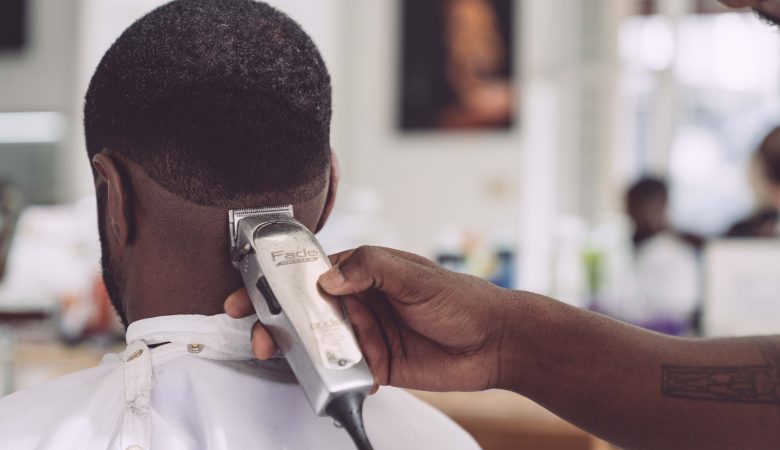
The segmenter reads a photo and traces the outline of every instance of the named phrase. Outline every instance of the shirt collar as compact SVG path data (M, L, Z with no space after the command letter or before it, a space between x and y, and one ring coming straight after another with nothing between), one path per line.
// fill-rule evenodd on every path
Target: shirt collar
M232 359L255 359L251 347L251 328L256 320L256 316L251 316L241 319L233 319L223 313L215 316L193 315L180 315L162 316L139 320L132 323L128 328L126 334L126 340L128 344L138 341L142 341L148 345L169 342L185 344L200 344L217 351Z

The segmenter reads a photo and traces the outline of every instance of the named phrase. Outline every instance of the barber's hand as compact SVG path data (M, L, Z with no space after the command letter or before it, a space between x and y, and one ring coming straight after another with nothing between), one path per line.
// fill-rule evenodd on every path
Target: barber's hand
M251 337L252 350L257 358L263 360L270 359L277 352L277 348L270 335L258 320L253 326ZM243 287L229 295L224 304L225 313L234 318L241 318L246 317L255 313L246 289Z
M477 278L444 270L425 258L396 250L374 247L361 248L330 256L334 267L320 277L320 286L330 294L343 297L359 342L378 384L429 390L480 390L497 386L500 364L498 351L506 328L500 306L505 303L506 291ZM252 337L254 353L261 359L270 357L275 349L266 331L256 323ZM228 297L224 308L232 317L243 317L253 312L245 293L240 291Z
M496 308L505 291L477 278L444 270L425 258L401 251L374 247L362 247L330 257L335 267L320 277L320 286L330 294L344 297L356 334L369 364L379 383L426 390L480 390L495 386L499 368L498 349L501 340L502 318Z

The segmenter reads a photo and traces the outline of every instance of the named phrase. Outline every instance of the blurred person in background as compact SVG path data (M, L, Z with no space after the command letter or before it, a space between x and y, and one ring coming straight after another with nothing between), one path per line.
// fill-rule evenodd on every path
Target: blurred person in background
M652 177L646 177L639 180L629 187L626 193L625 203L626 209L634 227L632 242L636 248L640 248L645 244L655 239L669 235L668 211L668 191L665 181Z
M674 335L685 335L695 332L700 300L700 271L696 248L680 234L671 229L668 217L668 191L666 182L658 178L645 177L633 184L626 193L626 209L634 228L632 239L632 263L621 277L624 286L614 298L606 297L600 300L597 309L618 318L652 330Z
M761 238L775 238L780 236L780 223L778 219L780 214L780 127L776 127L765 137L754 156L752 163L753 176L758 203L758 209L755 213L733 225L728 231L727 236L746 238L750 237Z
M12 184L0 181L0 282L4 279L7 257L19 213L23 205L22 196Z
M697 253L703 242L701 238L676 231L671 227L669 219L669 197L667 182L661 178L645 177L633 184L626 193L626 210L634 226L632 239L634 254L634 270L637 292L636 300L644 310L645 320L638 324L653 330L675 335L698 333L698 321L701 297L700 284L700 265Z

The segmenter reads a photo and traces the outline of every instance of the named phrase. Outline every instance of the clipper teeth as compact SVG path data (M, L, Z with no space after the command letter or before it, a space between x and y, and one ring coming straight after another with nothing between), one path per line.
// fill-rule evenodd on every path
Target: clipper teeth
M284 206L274 206L258 208L254 208L233 210L231 211L235 215L265 214L274 213L284 213L292 215L293 213L293 205L286 205Z
M288 215L293 218L293 205L286 205L284 206L274 206L258 208L240 209L229 211L229 223L231 242L231 247L235 247L237 243L237 237L238 227L240 220L247 216L254 215L277 214Z

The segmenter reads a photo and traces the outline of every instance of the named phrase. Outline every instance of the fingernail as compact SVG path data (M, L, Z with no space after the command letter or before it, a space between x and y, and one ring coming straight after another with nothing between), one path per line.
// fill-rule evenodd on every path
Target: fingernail
M346 280L343 274L340 270L337 264L330 269L326 272L321 275L319 279L320 284L324 286L326 285L330 287L338 287L345 283Z

